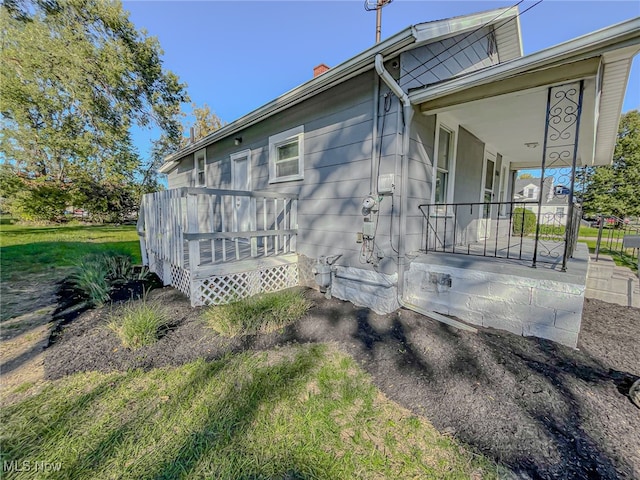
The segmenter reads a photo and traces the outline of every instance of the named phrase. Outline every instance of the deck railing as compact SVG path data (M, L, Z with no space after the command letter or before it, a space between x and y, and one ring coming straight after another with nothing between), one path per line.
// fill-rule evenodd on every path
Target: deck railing
M138 226L144 257L148 252L172 265L194 272L225 263L252 258L272 256L294 252L297 229L297 195L272 192L257 192L190 187L167 190L144 195L142 200Z
M567 256L571 256L575 247L580 210L578 206L574 206L570 218L567 206L545 206L539 215L537 202L502 202L434 204L418 205L423 215L423 243L425 252L439 252L528 261L558 264Z

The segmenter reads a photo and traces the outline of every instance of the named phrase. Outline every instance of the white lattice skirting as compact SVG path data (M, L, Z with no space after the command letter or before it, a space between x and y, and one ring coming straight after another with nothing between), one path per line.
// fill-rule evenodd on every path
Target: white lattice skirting
M260 293L265 293L277 291L298 285L298 265L294 263L244 272L193 280L191 287L191 302L193 306L225 304Z
M249 271L210 277L203 279L192 279L189 271L165 261L159 256L148 251L149 270L157 275L160 279L169 284L190 298L192 306L213 305L224 304L261 293L270 293L299 285L298 267L297 263L266 267Z

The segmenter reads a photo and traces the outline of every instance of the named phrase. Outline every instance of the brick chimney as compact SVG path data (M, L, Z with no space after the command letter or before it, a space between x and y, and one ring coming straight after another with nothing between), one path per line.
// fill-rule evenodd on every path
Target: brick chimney
M323 63L320 64L313 68L314 78L324 73L330 69L330 67Z

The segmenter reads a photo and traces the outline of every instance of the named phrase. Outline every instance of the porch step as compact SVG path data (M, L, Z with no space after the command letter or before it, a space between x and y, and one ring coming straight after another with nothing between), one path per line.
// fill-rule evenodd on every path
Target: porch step
M626 306L640 308L640 282L636 274L626 267L617 266L611 257L606 255L599 255L598 263L593 255L589 263L585 295L586 297Z

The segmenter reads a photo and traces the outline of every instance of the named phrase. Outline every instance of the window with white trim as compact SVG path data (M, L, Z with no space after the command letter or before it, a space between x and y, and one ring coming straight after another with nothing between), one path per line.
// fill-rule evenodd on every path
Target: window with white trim
M273 183L300 180L304 178L304 127L300 126L269 137L269 183Z
M206 186L206 149L202 149L195 153L194 158L194 185L197 187L202 187Z
M451 163L453 139L453 132L441 126L439 127L438 144L438 148L436 168L435 203L446 203L448 198L449 174Z

